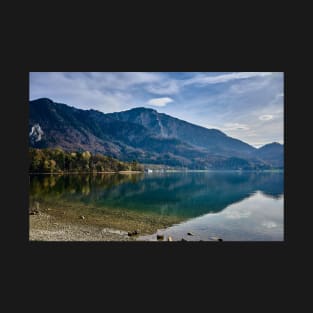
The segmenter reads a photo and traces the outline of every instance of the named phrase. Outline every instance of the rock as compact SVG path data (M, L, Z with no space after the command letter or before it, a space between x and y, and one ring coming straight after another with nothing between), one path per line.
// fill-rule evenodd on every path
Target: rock
M139 233L139 231L137 230L133 230L135 231L130 231L128 232L128 236L138 235Z
M216 241L222 241L224 240L218 237L212 237L209 239Z
M182 238L181 241L188 241L186 239Z
M168 241L173 241L171 236L169 236L168 239Z
M157 235L157 240L164 240L164 235L158 234Z
M79 218L84 220L85 218L85 216L79 216L81 217Z
M194 234L190 232L188 232L187 235L193 236Z
M40 210L34 209L30 211L29 214L32 215L37 215L41 212L38 211Z

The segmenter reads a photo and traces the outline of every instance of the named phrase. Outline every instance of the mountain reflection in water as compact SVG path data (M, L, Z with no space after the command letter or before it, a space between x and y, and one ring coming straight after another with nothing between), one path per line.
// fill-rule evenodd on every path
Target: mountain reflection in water
M81 204L94 205L98 207L122 208L128 210L156 213L162 215L173 215L190 218L209 213L219 213L228 206L249 197L259 191L270 198L279 199L283 194L283 172L224 172L182 172L170 173L128 174L64 175L30 175L30 205L36 201L48 200L77 202Z

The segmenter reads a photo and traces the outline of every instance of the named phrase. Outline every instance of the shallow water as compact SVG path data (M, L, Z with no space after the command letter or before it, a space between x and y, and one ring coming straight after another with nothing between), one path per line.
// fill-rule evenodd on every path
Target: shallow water
M124 174L79 175L30 175L30 208L38 203L42 206L54 204L62 209L62 203L71 203L71 210L82 210L86 208L92 208L97 215L112 213L116 218L125 219L124 212L136 219L142 224L150 217L160 222L158 226L165 225L166 229L158 231L179 241L183 237L187 240L210 240L214 236L229 240L249 241L254 240L283 240L284 236L283 219L284 221L283 173L271 172L190 172L168 173ZM156 232L147 236L137 238L144 240L155 240ZM186 232L191 232L193 236L188 236Z

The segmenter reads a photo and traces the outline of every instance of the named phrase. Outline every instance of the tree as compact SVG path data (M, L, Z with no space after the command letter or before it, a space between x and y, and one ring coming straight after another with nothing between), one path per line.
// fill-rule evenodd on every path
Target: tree
M42 170L43 168L43 162L44 156L42 151L38 149L30 149L29 153L30 171L33 172L38 172Z
M82 169L88 170L90 169L90 165L91 153L88 151L84 151L81 156L82 160Z
M131 163L131 169L132 171L136 171L138 168L138 162L135 160L134 159Z
M143 167L135 160L129 163L120 161L110 156L105 156L100 154L92 155L89 151L77 152L64 152L61 148L51 149L48 148L44 149L37 149L29 148L29 170L32 172L50 172L48 173L67 171L69 172L74 171L86 171L90 172L95 171L101 172L106 171L112 171L139 170L143 170Z
M43 164L43 168L44 172L50 172L50 164L49 160L45 160Z
M56 161L54 160L50 160L50 170L51 172L55 172L56 168Z

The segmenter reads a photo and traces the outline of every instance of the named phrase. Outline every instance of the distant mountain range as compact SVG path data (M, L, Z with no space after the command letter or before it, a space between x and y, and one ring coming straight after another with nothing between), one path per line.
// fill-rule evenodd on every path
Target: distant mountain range
M29 146L37 148L47 148L60 147L68 151L87 150L93 153L99 153L111 156L126 161L136 160L141 163L156 164L162 164L172 166L186 167L192 169L241 169L245 170L258 169L283 168L284 160L284 146L278 143L268 144L258 149L242 141L228 136L224 133L216 129L207 129L147 108L136 108L122 112L105 114L94 110L82 110L63 104L54 102L46 98L29 101Z

